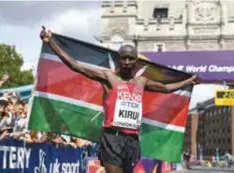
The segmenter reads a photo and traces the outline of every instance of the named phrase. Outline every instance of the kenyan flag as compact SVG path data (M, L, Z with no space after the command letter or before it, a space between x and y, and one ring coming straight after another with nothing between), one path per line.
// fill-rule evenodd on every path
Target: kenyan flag
M73 135L93 141L98 142L101 136L104 113L103 114L102 99L103 90L101 84L71 70L63 64L51 49L47 45L43 44L39 61L37 75L38 76L35 88L29 124L29 128L34 130L55 132L64 134ZM175 91L169 94L154 92L145 92L143 99L143 118L141 134L141 141L142 155L146 157L154 158L167 161L180 161L183 145L184 135L188 109L192 87L188 87L181 90ZM90 68L95 67L116 70L117 66L118 56L117 52L70 38L55 34L55 38L59 45L69 54L79 62L89 64ZM138 64L138 70L137 75L143 75L153 80L160 81L164 83L181 81L191 76L191 75L158 65L145 60L140 60Z

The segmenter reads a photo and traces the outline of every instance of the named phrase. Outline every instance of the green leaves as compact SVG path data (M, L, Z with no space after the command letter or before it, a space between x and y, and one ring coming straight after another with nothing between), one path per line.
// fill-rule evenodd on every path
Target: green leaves
M10 76L10 80L5 83L2 87L3 88L5 88L16 87L33 83L33 75L31 71L32 70L25 71L21 71L20 69L23 64L23 59L21 55L17 52L15 46L11 46L3 44L0 44L0 79L2 78L3 74L8 73Z

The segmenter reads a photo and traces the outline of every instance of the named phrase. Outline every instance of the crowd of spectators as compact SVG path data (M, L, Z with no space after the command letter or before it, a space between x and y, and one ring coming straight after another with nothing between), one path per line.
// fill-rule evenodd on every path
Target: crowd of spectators
M88 145L91 143L90 142L79 138L65 135L58 134L50 132L43 132L31 130L28 130L27 126L28 124L28 103L21 100L19 94L16 92L5 92L0 98L0 140L3 140L8 138L12 138L20 140L23 140L28 143L42 143L49 142L58 145L71 146L75 148L79 147L83 147ZM0 81L0 89L3 84L9 79L9 75L5 74L7 75L3 75L2 79Z

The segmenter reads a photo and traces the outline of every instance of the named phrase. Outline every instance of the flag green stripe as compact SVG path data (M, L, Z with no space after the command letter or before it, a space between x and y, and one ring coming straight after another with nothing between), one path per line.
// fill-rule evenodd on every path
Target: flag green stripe
M165 160L173 162L177 162L181 160L181 152L183 149L184 133L175 131L173 131L161 128L157 128L157 127L146 124L142 124L142 128L141 141L141 150L144 156L146 157L153 158L157 157L158 160Z
M32 129L42 131L51 131L71 135L82 137L89 140L94 141L99 141L101 135L101 131L103 119L103 113L89 108L75 105L51 99L39 97L35 96L33 102L31 115L29 125L29 129ZM180 155L182 150L183 144L184 133L178 132L156 127L151 125L146 124L142 124L141 145L142 155L148 157L155 158L156 155L159 160L175 161L179 161L181 156ZM154 148L153 153L152 148Z
M101 131L103 119L103 113L98 111L75 105L70 104L63 102L45 98L38 97L34 97L29 125L29 129L37 130L42 131L55 132L82 137L86 139L94 141L98 141L101 134ZM89 138L92 136L92 139Z

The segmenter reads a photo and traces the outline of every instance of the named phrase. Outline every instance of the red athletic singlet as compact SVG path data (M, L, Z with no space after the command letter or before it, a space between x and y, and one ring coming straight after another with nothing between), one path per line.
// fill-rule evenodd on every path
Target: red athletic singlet
M117 85L115 85L109 93L109 94L104 102L105 117L104 122L104 127L108 128L112 127L116 127L120 128L120 131L126 134L138 134L140 130L141 125L142 113L142 105L143 89L142 85L138 84L136 80L130 81L132 82L119 81Z

